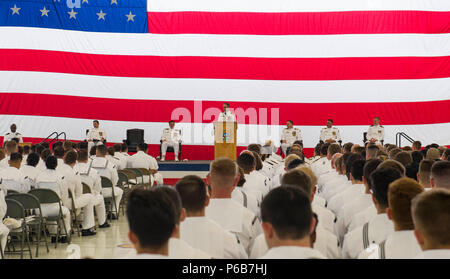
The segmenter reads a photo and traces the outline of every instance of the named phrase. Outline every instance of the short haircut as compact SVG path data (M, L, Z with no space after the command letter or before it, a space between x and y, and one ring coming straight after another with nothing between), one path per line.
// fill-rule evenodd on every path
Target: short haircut
M420 177L419 182L422 184L428 185L430 184L431 168L435 161L429 159L425 159L420 162L419 167L418 173Z
M70 150L65 154L64 159L64 163L69 165L75 163L76 163L77 159L77 152L73 150Z
M79 150L86 150L87 152L88 148L88 143L84 141L80 141L82 142L78 142L77 147Z
M436 246L446 246L450 245L450 192L446 189L435 189L431 191L426 191L416 196L412 201L411 209L413 221L416 229L423 233L424 236L431 245Z
M283 240L292 239L301 239L309 235L313 216L310 201L310 197L303 191L297 187L287 186L281 186L270 191L264 198L261 205L261 218L264 223L270 223L279 238Z
M350 153L345 153L344 155L339 157L335 159L334 163L336 171L337 170L342 171L342 167L344 166L344 156L345 154L349 154Z
M40 155L41 159L45 161L46 161L47 158L51 155L52 155L50 149L47 149L47 148L43 150L42 151Z
M198 212L204 209L206 200L207 193L206 186L203 180L199 177L195 175L188 175L179 180L176 184L175 187L180 196L183 208L184 208L189 212Z
M419 164L415 163L411 163L411 164L406 165L405 170L406 168L406 177L412 178L413 179L417 181L417 175L419 168Z
M341 148L339 144L335 143L331 144L330 144L327 151L327 155L333 156L334 154L339 153L341 152Z
M16 151L18 144L14 141L7 141L5 146L6 152L10 154L16 152Z
M239 175L240 173L239 179L236 186L238 187L242 187L245 183L246 182L245 175L242 169L243 168L238 167Z
M299 159L295 159L291 160L286 168L287 170L291 170L296 168L301 165L305 163L303 160Z
M287 167L291 161L293 161L295 159L301 159L300 156L299 156L295 154L289 154L284 160L284 165L286 169Z
M405 146L401 149L404 151L412 151L412 148L409 146Z
M47 142L43 142L42 145L44 148L48 148L49 149L50 148L50 144Z
M37 144L35 144L31 145L31 149L30 147L31 152L36 152L36 150Z
M178 193L173 187L164 185L160 185L153 188L154 191L161 191L165 193L169 196L172 201L172 203L175 208L175 223L178 224L180 223L180 219L182 208L181 198L180 197Z
M168 195L161 191L154 191L141 188L137 188L132 190L129 194L127 205L127 217L130 230L137 236L140 245L143 247L159 248L166 244L173 232L176 225L175 218L176 215L174 206L172 201Z
M353 143L349 142L348 142L344 144L343 147L343 153L350 153L351 151L351 149L353 145Z
M241 167L245 173L247 173L251 172L254 167L255 169L256 163L253 154L245 153L245 152L241 154L238 157L236 161L239 167Z
M352 153L347 158L343 158L347 160L345 160L345 166L347 177L349 178L351 171L352 166L354 162L358 160L362 160L364 159L361 155L356 153Z
M58 147L63 147L63 142L61 141L56 141L56 142L52 144L52 150L54 150ZM48 148L49 148L49 146L45 147Z
M89 152L90 157L91 156L95 156L96 154L97 146L93 145L95 146L92 146Z
M394 159L397 154L403 151L401 150L403 149L398 148L394 148L390 150L389 153L389 157L390 159Z
M126 152L128 149L128 145L126 143L122 143L121 146L121 152Z
M438 161L440 162L436 162L432 165L431 172L431 178L433 178L436 187L450 189L450 161Z
M322 143L318 143L315 147L314 150L315 154L320 155L321 153L321 149L323 144Z
M38 154L36 153L30 153L27 157L27 165L35 167L39 162L40 159Z
M311 180L311 178L304 172L300 170L296 169L287 172L282 176L281 183L283 185L288 185L301 188L304 192L310 196L312 193L313 186Z
M86 150L79 150L77 154L77 161L83 161L83 162L88 160L88 154Z
M378 169L383 168L389 168L397 170L402 176L405 176L406 174L406 170L404 166L400 163L397 161L390 159L383 161L378 167Z
M333 123L333 119L327 119L327 123L329 120L332 124Z
M415 151L411 152L412 161L417 164L421 162L423 159L422 153L418 151Z
M402 230L410 230L414 229L414 226L411 214L411 202L413 198L424 191L424 188L418 183L414 180L410 178L402 178L393 182L389 185L388 196L388 203L392 216L392 218L396 225Z
M28 145L24 145L23 148L23 153L25 154L29 154L30 152L30 146Z
M402 177L400 173L396 169L386 168L378 168L370 175L371 183L371 190L373 194L379 205L383 208L388 208L388 192L389 184L398 179Z
M257 171L262 169L263 167L263 165L262 160L260 156L257 152L253 151L252 152L252 153L255 159L255 170L257 170Z
M229 103L225 102L224 104L228 106L226 107L230 107Z
M361 146L357 146L355 147L354 148L354 153L357 154L363 155L363 152L365 152L365 147Z
M97 120L93 120L93 122L99 123L99 121Z
M420 150L422 146L422 143L419 141L414 141L412 144L412 148L413 146L416 150Z
M366 155L368 155L369 159L373 159L376 158L376 155L379 150L380 150L378 146L374 145L369 145L367 148Z
M40 157L42 152L45 148L46 149L43 145L39 144L37 144L35 149L37 154L38 154Z
M369 187L370 190L371 186L371 182L370 175L375 171L378 166L378 165L382 163L382 161L378 159L370 159L365 162L363 171L363 175Z
M139 150L145 152L148 150L148 145L145 143L139 143L138 146Z
M247 146L247 150L258 153L260 156L261 154L261 145L257 144L250 144Z
M328 143L324 143L321 147L320 151L320 155L326 156L328 152L328 148L330 144Z
M175 121L174 120L171 120L167 123L171 124L169 123L175 123Z
M107 154L107 147L103 144L96 146L96 152L97 152L102 155L103 155L103 156Z
M363 174L365 162L366 161L362 159L358 159L360 160L357 160L352 163L350 172L354 179L358 181L362 181Z
M121 150L121 144L119 143L115 143L113 147L115 152L120 152Z
M64 156L65 151L64 150L62 147L56 147L54 150L54 156L58 158L63 158Z
M311 183L313 187L317 185L318 179L317 177L310 167L304 166L300 167L299 166L298 170L302 171L310 177L311 181Z
M46 167L48 169L54 169L52 170L56 169L58 162L56 157L52 155L51 155L47 157L45 161Z
M426 159L430 159L435 160L440 159L440 155L441 157L439 150L436 148L432 148L428 149L428 150L426 154Z
M15 152L11 154L9 160L14 162L17 161L21 161L22 159L22 155L20 153L16 152Z
M218 158L211 162L210 167L210 177L212 182L215 186L224 187L232 187L234 183L236 177L238 173L238 168L235 162L228 158Z
M408 164L412 163L412 158L410 152L403 151L398 153L397 153L393 159L399 162L404 166L408 165Z
M72 149L73 145L72 146L72 142L68 141L64 141L63 144L63 146L64 150L68 150Z
M112 156L114 156L114 152L115 154L114 149L113 147L108 147L107 150L108 154Z
M287 120L287 122L291 122L289 123L293 124L293 121L291 120Z

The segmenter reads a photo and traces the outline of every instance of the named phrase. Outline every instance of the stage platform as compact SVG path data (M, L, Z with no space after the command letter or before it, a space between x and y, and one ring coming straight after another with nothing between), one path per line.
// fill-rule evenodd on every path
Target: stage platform
M196 175L204 179L209 171L210 164L211 160L196 160L192 161L182 161L178 162L172 161L166 161L162 162L158 161L159 171L162 175L164 179L164 184L170 185L174 185L181 178L187 175Z

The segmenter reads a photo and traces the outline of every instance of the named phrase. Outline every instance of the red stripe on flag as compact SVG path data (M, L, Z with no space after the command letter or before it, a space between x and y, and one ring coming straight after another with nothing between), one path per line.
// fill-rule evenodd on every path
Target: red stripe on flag
M450 99L440 101L418 102L378 103L275 103L253 102L229 102L232 109L241 108L236 111L237 116L244 115L244 111L250 112L254 109L256 118L246 116L244 121L239 121L240 123L265 125L278 123L271 123L271 109L278 108L280 124L284 125L287 120L293 120L296 125L309 125L316 126L325 125L327 119L332 118L336 125L366 125L372 122L373 116L380 116L384 125L400 125L446 123L450 121L448 110L450 106ZM203 119L204 111L210 108L222 108L223 101L202 101L200 117L196 116L194 101L138 100L98 98L58 95L14 93L0 93L0 114L19 115L29 115L91 119L146 122L166 122L172 118L172 113L175 109L186 108L191 114L191 119L184 119L184 122L198 122L209 123L213 119ZM260 109L267 109L267 116L265 119Z
M341 58L260 58L238 57L188 57L104 55L40 50L1 49L0 54L0 70L9 71L32 71L65 73L106 76L171 78L239 79L270 80L364 80L387 79L421 79L450 77L450 56L436 57L363 57Z
M399 33L450 33L450 12L412 11L357 11L335 12L299 12L281 13L239 12L197 12L187 11L185 12L148 12L148 27L150 33L171 34L238 34L261 35L317 35L340 34L376 34Z

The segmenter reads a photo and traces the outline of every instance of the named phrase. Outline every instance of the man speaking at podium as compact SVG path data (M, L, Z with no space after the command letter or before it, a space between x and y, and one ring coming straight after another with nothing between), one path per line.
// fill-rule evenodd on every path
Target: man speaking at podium
M94 128L89 129L89 130L86 136L86 140L88 141L88 147L89 151L91 150L92 146L96 146L100 144L104 144L106 141L106 134L104 130L99 128L99 121L94 119L93 124Z
M235 122L236 120L236 116L229 110L229 106L231 106L227 103L224 103L223 106L223 112L221 112L218 118L218 121L221 122Z

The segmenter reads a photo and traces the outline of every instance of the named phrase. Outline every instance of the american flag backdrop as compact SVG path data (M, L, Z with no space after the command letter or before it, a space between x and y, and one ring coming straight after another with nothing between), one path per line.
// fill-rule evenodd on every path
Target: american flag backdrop
M345 142L362 143L362 133L366 131L374 116L379 116L386 133L385 142L395 143L395 134L400 131L425 144L435 143L448 145L450 141L450 0L150 0L32 0L22 1L0 0L0 134L8 132L10 123L16 123L25 140L37 142L54 131L65 131L69 139L82 140L93 119L99 119L109 142L121 142L126 136L126 129L142 128L153 153L157 153L162 130L177 112L190 112L192 116L182 118L178 125L183 131L183 155L190 159L213 159L213 135L208 129L217 112L225 101L245 112L257 112L257 117L239 117L238 142L241 146L271 138L277 142L286 120L293 120L295 126L301 129L305 147L313 147L318 141L320 130L331 117Z

